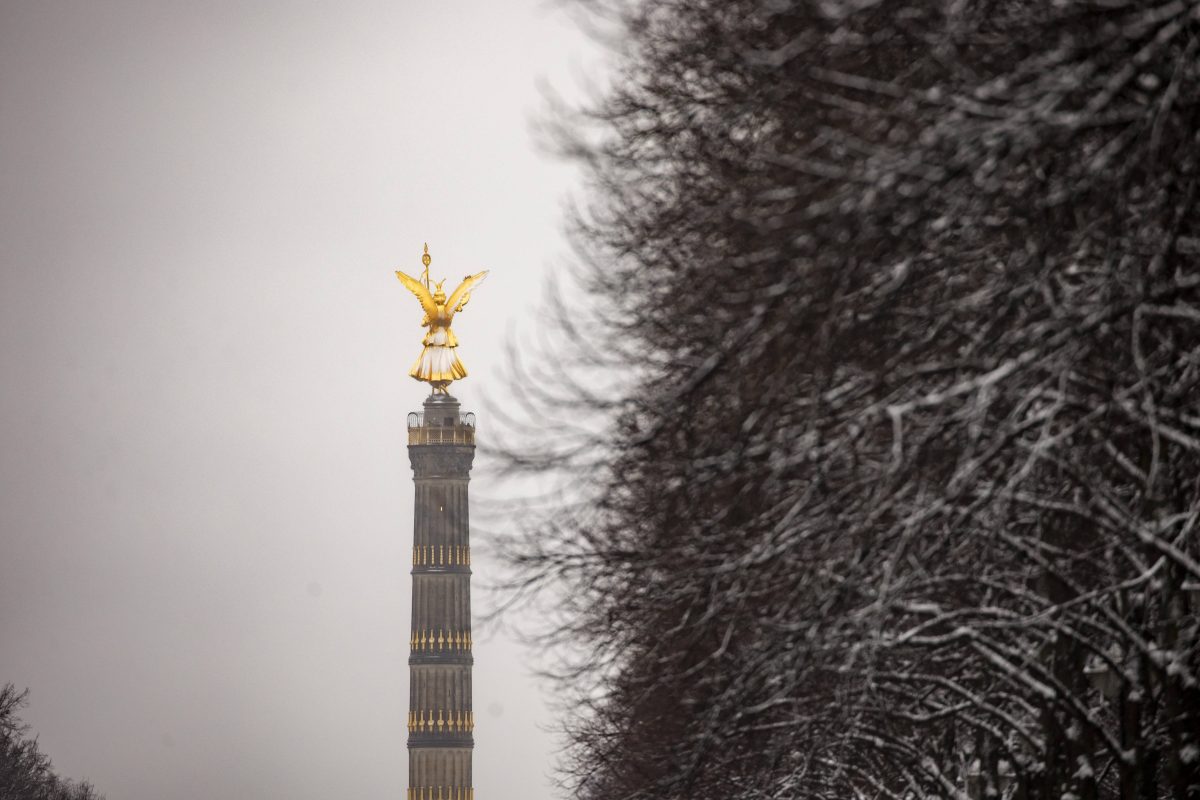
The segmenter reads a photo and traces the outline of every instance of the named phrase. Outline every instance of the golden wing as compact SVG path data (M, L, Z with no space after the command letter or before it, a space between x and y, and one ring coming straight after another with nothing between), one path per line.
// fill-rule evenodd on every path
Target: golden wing
M452 313L462 310L470 299L470 293L472 289L483 281L490 272L486 270L477 274L464 278L463 282L456 288L449 298L446 304L446 308Z
M435 318L437 314L437 308L432 296L427 288L418 280L406 274L401 271L397 270L395 274L400 281L417 297L426 315L426 320L431 320Z

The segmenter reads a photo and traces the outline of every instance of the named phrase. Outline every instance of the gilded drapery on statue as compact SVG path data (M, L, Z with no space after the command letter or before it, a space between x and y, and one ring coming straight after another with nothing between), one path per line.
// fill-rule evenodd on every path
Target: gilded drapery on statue
M458 341L451 328L453 317L467 305L472 291L488 274L487 270L466 277L447 299L443 289L444 280L431 283L429 272L431 258L426 244L421 261L425 268L420 278L414 278L399 270L394 274L419 300L425 315L420 324L428 329L423 339L423 350L409 373L414 379L430 383L435 393L448 394L448 386L452 381L464 379L468 373L457 354Z

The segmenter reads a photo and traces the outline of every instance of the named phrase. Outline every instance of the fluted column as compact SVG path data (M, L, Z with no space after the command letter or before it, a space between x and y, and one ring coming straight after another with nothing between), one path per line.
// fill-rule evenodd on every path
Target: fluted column
M425 401L422 415L409 414L409 456L414 471L415 507L412 558L412 621L410 635L410 697L408 717L409 783L408 800L473 800L472 766L473 730L470 586L470 560L468 482L474 451L474 415L460 416L458 401L446 395L432 395Z

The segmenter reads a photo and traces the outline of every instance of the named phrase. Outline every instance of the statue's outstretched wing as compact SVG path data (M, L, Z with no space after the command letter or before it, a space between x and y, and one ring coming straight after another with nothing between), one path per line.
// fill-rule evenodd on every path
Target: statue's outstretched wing
M479 273L466 277L460 285L456 288L447 301L446 306L452 313L462 310L468 303L472 289L482 282L490 272L486 270Z
M400 281L417 297L426 315L426 320L431 320L435 318L437 313L436 305L430 292L420 281L408 275L401 271L397 270L395 274Z

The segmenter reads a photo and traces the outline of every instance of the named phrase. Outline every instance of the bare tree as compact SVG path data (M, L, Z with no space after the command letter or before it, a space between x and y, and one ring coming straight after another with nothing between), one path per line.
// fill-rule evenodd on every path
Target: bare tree
M27 691L18 692L11 683L0 686L0 797L4 800L103 800L88 783L67 781L57 776L53 771L50 759L39 750L36 739L30 738L27 726L21 722L18 713L27 700Z
M1200 129L1200 3L1093 0L982 2L723 0L668 1L588 6L626 41L613 89L566 125L565 148L588 164L594 192L574 227L591 318L559 321L580 378L531 397L544 419L588 416L594 424L564 428L548 449L513 447L513 467L569 474L581 503L552 508L510 545L525 588L545 587L554 599L554 637L585 645L560 676L573 701L567 783L578 798L973 797L1200 797L1200 544L1200 215L1196 209ZM596 374L618 377L599 391Z

